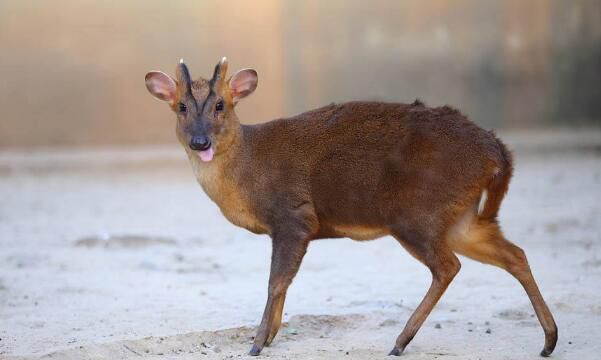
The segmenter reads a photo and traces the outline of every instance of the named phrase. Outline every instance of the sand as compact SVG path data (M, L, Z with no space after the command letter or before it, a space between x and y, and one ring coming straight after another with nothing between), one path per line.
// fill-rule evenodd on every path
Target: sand
M218 359L246 357L265 303L271 241L230 225L196 185L182 150L172 146L104 149L62 149L0 152L0 359ZM559 325L560 337L554 359L597 359L601 346L597 329L601 322L601 132L592 131L537 134L509 134L504 137L516 151L516 173L499 218L507 236L526 250L536 279ZM428 270L412 258L389 237L370 242L356 242L346 239L313 242L286 299L284 325L271 347L265 348L261 356L276 359L384 359L403 325L428 288L430 277ZM520 284L503 271L462 258L462 270L402 357L406 359L536 359L543 344L543 334Z

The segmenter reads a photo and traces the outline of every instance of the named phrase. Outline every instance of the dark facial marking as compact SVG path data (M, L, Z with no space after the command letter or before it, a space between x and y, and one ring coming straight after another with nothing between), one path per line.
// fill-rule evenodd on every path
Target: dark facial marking
M209 82L209 87L212 92L215 84L219 79L221 64L222 63L218 63L215 67L213 75L210 81Z
M177 67L177 76L178 80L184 87L185 93L191 95L192 91L191 90L191 83L192 83L189 71L187 67L184 63L180 63Z

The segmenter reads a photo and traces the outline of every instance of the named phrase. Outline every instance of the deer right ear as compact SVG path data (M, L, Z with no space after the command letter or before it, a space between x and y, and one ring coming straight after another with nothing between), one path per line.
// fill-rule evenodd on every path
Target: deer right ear
M231 77L228 83L230 91L234 104L238 102L241 99L251 94L255 90L257 86L258 80L257 72L253 69L244 69L239 71Z
M169 76L162 72L158 71L152 71L146 74L145 79L146 86L149 92L156 98L160 100L168 102L171 105L173 105L175 101L176 91L176 84L174 80Z

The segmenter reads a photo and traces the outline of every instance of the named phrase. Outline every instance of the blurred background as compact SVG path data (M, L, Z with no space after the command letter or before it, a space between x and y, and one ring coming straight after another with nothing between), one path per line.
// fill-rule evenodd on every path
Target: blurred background
M145 72L158 69L172 74L179 59L184 57L194 77L209 76L218 60L227 55L232 69L255 67L260 75L257 91L237 106L238 115L244 123L257 123L292 115L333 102L364 99L412 103L416 97L433 107L450 103L487 129L494 128L515 155L515 174L499 215L505 235L525 250L539 286L560 327L560 342L554 355L564 360L597 359L601 349L596 330L601 322L601 62L601 0L309 0L305 1L109 0L0 0L0 358L10 360L39 360L44 353L58 359L155 359L164 354L170 359L230 359L246 353L265 304L271 244L266 235L258 236L230 224L197 184L175 135L175 118L166 105L152 98L144 87ZM266 355L273 359L373 359L384 355L431 282L430 272L389 236L377 241L356 243L343 239L313 242L287 296L283 328ZM452 360L526 358L539 352L543 334L521 286L504 271L461 258L463 269L409 347L406 359L439 357Z
M260 79L257 93L238 107L239 118L247 124L293 115L328 103L360 99L411 102L418 97L431 106L451 104L487 128L528 129L601 126L601 3L597 0L528 0L482 1L478 0L330 1L185 1L145 0L111 1L75 0L51 1L36 0L2 1L0 8L0 148L64 145L175 144L173 116L147 94L143 81L146 71L158 69L172 74L178 59L185 58L194 77L209 76L215 63L224 55L230 60L230 69L252 67L258 70Z

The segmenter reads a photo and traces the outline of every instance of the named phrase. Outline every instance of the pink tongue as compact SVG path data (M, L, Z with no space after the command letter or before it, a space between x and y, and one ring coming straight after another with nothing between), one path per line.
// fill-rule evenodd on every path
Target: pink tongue
M214 154L212 146L208 148L208 149L200 151L199 152L200 159L204 162L208 162L212 160Z

